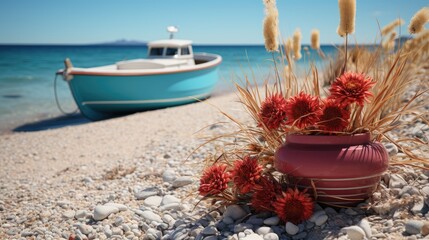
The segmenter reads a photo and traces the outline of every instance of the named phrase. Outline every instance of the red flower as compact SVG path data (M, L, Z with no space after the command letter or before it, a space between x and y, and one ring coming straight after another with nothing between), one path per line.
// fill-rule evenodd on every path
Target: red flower
M320 111L319 101L317 97L312 96L303 92L302 92L297 95L288 99L287 104L286 114L288 119L286 123L289 125L294 125L299 128L304 128L308 126L316 123L321 112Z
M322 108L322 113L320 116L318 125L321 130L328 131L341 131L345 129L349 124L350 112L347 107L341 105L333 99L329 99L324 102Z
M276 129L285 121L286 117L286 101L282 95L280 94L274 94L276 95L269 96L262 102L259 114L260 121L269 129L272 130L272 129ZM260 122L259 126L263 125Z
M227 171L226 173L226 167L228 166L221 164L223 165L217 164L219 165L214 165L206 169L201 177L200 181L200 185L198 190L200 194L200 195L204 196L208 195L217 194L222 192L228 187L228 183L231 179L230 175Z
M297 224L301 222L310 218L313 212L313 207L314 207L312 199L306 194L297 190L297 189L293 190L289 188L288 191L284 192L281 196L278 196L276 201L274 204L275 211L278 216L282 221L287 222L291 222Z
M256 158L251 158L250 156L246 156L243 160L236 160L234 163L234 169L232 170L233 182L237 186L239 193L244 194L250 192L254 187L260 178L263 167L259 165Z
M330 89L331 97L342 104L347 105L355 102L362 107L365 101L369 102L368 98L374 95L369 91L371 87L375 84L370 77L366 76L363 74L348 72L342 75L335 80L332 84Z
M259 212L268 211L274 211L273 203L275 202L276 198L277 195L281 193L281 187L275 180L271 180L263 176L260 180L259 184L254 187L255 191L252 196L251 203L252 207L257 211Z

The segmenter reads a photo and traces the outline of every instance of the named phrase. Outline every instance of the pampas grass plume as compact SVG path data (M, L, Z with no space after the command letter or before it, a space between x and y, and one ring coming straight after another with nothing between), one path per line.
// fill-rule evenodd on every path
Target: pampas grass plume
M389 39L388 39L384 42L382 44L383 49L387 50L385 51L389 51L393 49L394 49L395 45L395 40L397 35L396 32L392 32L389 36Z
M422 31L424 29L424 25L429 21L429 7L424 7L418 11L412 18L408 27L409 32L412 34L418 33Z
M388 34L395 28L404 24L404 20L400 18L399 18L386 25L381 31L381 35L384 36Z
M267 51L271 52L278 51L279 46L278 43L278 11L277 9L275 0L264 0L265 7L266 11L266 16L264 20L263 27L263 31L265 42L265 47Z
M356 5L356 0L338 0L339 5L340 17L340 23L337 32L339 35L343 37L344 35L353 33L355 29L355 25Z
M293 36L293 45L294 57L297 61L298 60L302 57L301 52L301 39L302 37L300 29L296 29Z
M320 48L319 31L320 30L314 29L311 32L311 48L316 50Z

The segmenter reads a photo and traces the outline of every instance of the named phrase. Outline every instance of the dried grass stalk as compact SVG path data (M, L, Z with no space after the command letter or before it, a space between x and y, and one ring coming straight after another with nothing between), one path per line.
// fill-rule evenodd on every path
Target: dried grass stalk
M381 35L384 36L388 35L391 32L397 27L402 25L404 24L404 20L400 18L399 18L386 25L381 31Z
M311 32L311 48L316 50L320 48L320 42L319 37L320 33L319 30L315 29L314 28Z
M386 41L385 40L382 44L383 49L387 51L390 51L395 48L395 40L397 35L396 32L392 32L389 36L389 37Z
M297 60L301 59L302 55L301 54L301 39L302 37L300 29L296 29L293 36L293 46L294 56L295 60Z
M420 33L424 28L424 26L429 20L429 7L424 7L418 11L412 18L408 27L409 32L412 34Z
M340 23L337 32L340 36L344 36L344 35L353 33L355 29L355 25L356 5L356 0L339 0L338 3L339 3L340 19Z
M274 0L264 0L265 10L266 12L266 16L263 23L263 31L265 42L265 47L268 52L273 52L278 51L279 46L278 41L278 11L276 5L276 1Z

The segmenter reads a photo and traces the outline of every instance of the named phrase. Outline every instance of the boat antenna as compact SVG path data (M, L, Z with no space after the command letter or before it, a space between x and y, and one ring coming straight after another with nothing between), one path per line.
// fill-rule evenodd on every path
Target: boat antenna
M168 25L167 30L170 34L170 39L173 39L174 35L174 33L178 32L178 27L174 26L169 26Z

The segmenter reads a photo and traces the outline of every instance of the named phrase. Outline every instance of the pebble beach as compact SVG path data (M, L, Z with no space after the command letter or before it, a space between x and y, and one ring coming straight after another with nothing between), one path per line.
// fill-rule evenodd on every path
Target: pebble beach
M429 171L403 166L391 166L384 175L379 188L374 194L373 198L357 207L337 209L316 205L313 216L302 224L282 223L277 216L268 213L252 214L247 206L232 205L228 207L211 206L210 201L201 201L197 189L206 156L221 147L220 143L200 146L205 142L203 137L232 132L235 128L219 110L232 114L242 121L247 121L247 114L239 103L236 94L213 97L203 102L178 107L135 114L119 118L41 131L7 133L0 136L0 239L267 239L429 239ZM403 129L395 134L407 134L427 139L429 127L425 123L411 121L408 129ZM386 146L392 158L400 154L394 146Z

